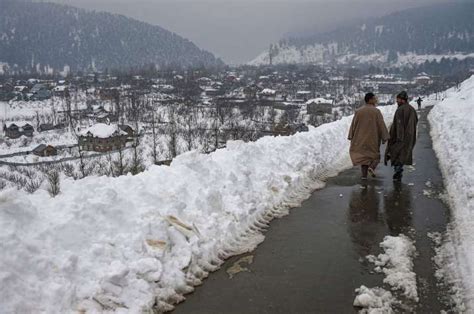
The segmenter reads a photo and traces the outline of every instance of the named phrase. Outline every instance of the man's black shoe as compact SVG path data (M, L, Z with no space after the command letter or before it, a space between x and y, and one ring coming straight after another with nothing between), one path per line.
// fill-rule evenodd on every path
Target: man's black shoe
M397 174L396 172L393 176L393 180L396 181L401 181L402 177L402 174L397 172Z

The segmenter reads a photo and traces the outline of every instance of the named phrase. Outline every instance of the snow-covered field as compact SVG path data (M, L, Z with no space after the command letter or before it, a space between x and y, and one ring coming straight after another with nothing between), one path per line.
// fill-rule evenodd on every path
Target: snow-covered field
M474 156L474 76L462 83L458 91L452 90L448 93L447 97L433 108L429 116L434 149L437 155L447 191L452 214L452 224L446 245L444 255L451 258L444 264L447 269L443 272L448 276L447 280L454 282L460 279L462 283L462 287L465 292L464 301L467 311L474 311L474 182L474 168L473 164Z
M0 249L8 254L0 254L0 280L1 310L7 312L63 313L72 310L100 310L136 313L154 306L162 310L169 310L206 277L209 271L216 270L226 257L252 250L264 239L261 229L272 219L287 214L289 208L297 206L315 189L323 186L325 178L351 166L348 151L349 143L346 139L351 117L346 118L288 137L265 137L255 142L229 142L227 147L207 155L191 152L178 156L169 167L152 166L146 171L135 176L107 177L90 177L75 181L66 178L62 183L60 195L52 199L43 188L30 195L12 188L0 192ZM395 106L381 108L387 122L392 120Z

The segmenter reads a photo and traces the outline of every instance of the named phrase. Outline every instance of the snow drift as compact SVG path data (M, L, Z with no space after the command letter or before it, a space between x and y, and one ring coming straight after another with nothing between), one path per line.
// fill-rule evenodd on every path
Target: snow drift
M453 258L458 267L452 268L445 273L449 274L455 272L457 278L461 278L465 294L465 305L470 311L474 310L474 183L474 169L473 165L474 155L474 76L462 83L458 92L450 92L448 97L434 107L428 118L430 123L434 149L438 158L448 194L452 215L452 226L449 238L450 242L446 248L453 247L454 254Z
M321 187L325 178L351 166L348 154L349 143L346 139L351 117L346 118L288 137L266 137L252 143L229 142L228 147L208 155L191 152L177 157L170 167L153 167L140 175L114 178L104 177L91 177L78 181L63 180L60 195L52 199L44 189L30 195L12 189L0 192L0 279L1 311L8 312L64 313L71 310L110 311L133 313L152 308L162 311L169 310L206 277L210 271L216 270L227 257L253 250L264 238L262 231L273 218L287 214L289 208L297 206L315 189ZM392 120L395 106L381 108L387 122Z

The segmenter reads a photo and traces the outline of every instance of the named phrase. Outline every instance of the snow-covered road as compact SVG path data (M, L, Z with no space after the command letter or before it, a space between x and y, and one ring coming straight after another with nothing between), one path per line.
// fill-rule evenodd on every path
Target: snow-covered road
M360 170L355 168L343 172L328 180L325 188L314 192L311 197L298 208L293 209L290 215L272 223L266 235L266 240L254 251L244 256L253 256L251 265L243 265L251 272L241 272L229 279L227 271L233 268L236 259L232 259L218 272L210 275L210 279L175 310L179 313L349 313L354 311L353 304L363 306L362 313L388 313L392 311L396 313L437 313L451 309L447 287L443 287L436 276L436 266L432 260L435 254L436 243L431 240L431 233L444 233L449 217L449 210L439 197L443 190L443 181L431 144L425 112L421 117L418 141L414 151L416 166L407 167L401 184L394 184L392 180L392 168L381 165L377 170L378 176L364 184L359 183Z

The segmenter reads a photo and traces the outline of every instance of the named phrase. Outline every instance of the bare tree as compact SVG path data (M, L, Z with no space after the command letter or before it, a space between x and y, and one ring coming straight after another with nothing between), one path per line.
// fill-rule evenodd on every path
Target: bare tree
M167 141L168 155L169 159L174 159L177 155L177 135L176 114L176 109L172 106L168 106L168 116L167 137Z
M157 123L155 115L155 112L153 112L151 119L152 139L152 155L154 164L157 164L159 160L158 159L158 136Z
M127 167L127 163L124 157L124 151L122 147L121 146L118 150L118 159L114 161L113 162L114 167L113 168L115 169L114 174L116 176L120 176L125 174L126 172Z
M185 115L184 122L184 131L183 135L187 145L187 150L190 151L193 149L193 144L195 136L195 124L196 126L195 116L189 112Z
M139 147L140 143L139 126L139 120L142 114L142 110L144 103L142 99L139 99L134 92L131 97L130 118L134 121L135 127L135 134L133 138L133 146L132 144L133 151L132 162L130 171L134 175L138 174L144 170L143 164L142 162L141 151Z
M41 123L39 113L38 111L35 111L36 125L36 130L39 130L39 127Z
M50 171L46 173L46 176L49 184L48 189L49 194L53 197L57 196L60 192L60 173L56 170L50 170Z

